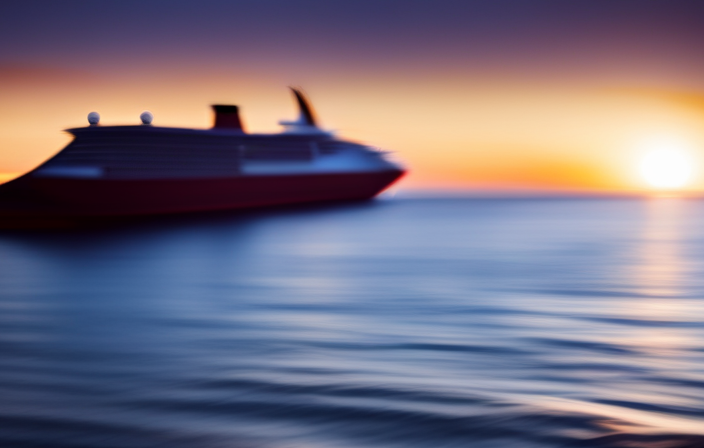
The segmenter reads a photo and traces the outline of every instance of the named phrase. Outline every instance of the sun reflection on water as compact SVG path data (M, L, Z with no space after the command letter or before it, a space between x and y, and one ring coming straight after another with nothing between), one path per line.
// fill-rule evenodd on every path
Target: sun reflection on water
M646 296L665 297L673 297L683 294L683 278L685 274L686 263L681 252L681 234L684 230L687 200L675 198L654 198L647 202L646 218L638 246L639 260L634 267L634 284L641 286L640 293ZM656 305L655 313L660 316L668 307L663 301Z
M632 265L630 282L633 286L636 293L633 299L624 303L629 318L645 322L660 323L665 325L647 325L634 327L628 341L621 341L638 346L639 350L654 356L668 356L668 368L675 368L675 361L672 357L691 347L692 343L687 333L677 324L690 320L699 310L698 304L687 299L687 288L690 275L686 252L684 250L683 243L687 230L688 200L679 198L655 198L647 201L642 231L636 236L635 257Z

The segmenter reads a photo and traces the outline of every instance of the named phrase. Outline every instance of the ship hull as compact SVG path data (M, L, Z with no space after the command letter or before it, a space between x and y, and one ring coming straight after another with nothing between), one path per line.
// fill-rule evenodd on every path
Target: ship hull
M144 179L92 179L23 177L0 187L0 218L20 217L27 218L53 217L58 218L82 218L168 214L251 208L328 201L344 201L370 199L385 189L404 174L401 169L376 172L282 175L265 175L218 178Z

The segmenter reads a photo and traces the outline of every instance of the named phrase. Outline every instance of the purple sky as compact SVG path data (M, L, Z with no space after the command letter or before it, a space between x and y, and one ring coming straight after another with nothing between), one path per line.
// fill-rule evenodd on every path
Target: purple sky
M340 69L372 73L376 70L440 71L517 70L576 74L601 70L606 73L621 71L665 73L671 81L698 88L697 78L704 79L701 45L704 40L704 1L593 0L577 1L552 0L432 1L389 1L379 0L350 2L273 0L231 1L124 0L117 2L87 1L21 1L0 3L0 66L7 67L25 66L98 70L126 70L148 67L192 68L194 64L209 68L249 66L294 71Z

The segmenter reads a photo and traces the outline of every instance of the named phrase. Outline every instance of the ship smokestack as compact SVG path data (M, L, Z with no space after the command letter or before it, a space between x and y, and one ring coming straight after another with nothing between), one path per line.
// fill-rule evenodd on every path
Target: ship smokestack
M313 112L312 108L301 91L302 90L290 87L296 98L297 102L299 106L300 116L298 121L302 124L308 126L317 127L317 121Z
M214 129L226 129L244 131L241 120L240 121L238 106L232 105L211 105L215 113Z

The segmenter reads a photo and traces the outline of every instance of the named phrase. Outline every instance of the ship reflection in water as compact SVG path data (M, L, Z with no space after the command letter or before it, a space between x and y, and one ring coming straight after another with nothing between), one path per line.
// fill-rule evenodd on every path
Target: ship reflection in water
M704 203L698 201L573 199L545 200L379 200L364 204L258 212L137 225L79 233L0 233L0 446L205 447L419 447L704 446L704 227Z

